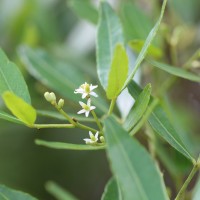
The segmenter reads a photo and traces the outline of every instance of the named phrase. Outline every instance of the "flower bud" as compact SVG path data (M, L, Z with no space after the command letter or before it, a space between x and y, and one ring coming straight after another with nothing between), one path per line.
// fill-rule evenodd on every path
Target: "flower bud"
M56 97L54 93L53 92L49 93L50 92L45 92L44 95L45 98L48 102L53 103L56 101Z
M63 108L64 104L64 100L62 99L60 99L58 103L58 106L60 109Z
M101 135L100 140L102 143L105 143L105 139L103 135L102 137Z

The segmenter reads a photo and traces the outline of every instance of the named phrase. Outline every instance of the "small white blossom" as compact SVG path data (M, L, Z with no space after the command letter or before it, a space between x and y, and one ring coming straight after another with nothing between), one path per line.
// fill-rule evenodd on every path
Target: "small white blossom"
M44 95L45 99L49 102L54 103L56 101L56 97L54 93L53 92L49 93L50 92L45 92Z
M93 92L94 89L98 87L98 85L94 85L94 87L91 83L90 86L86 81L85 83L81 85L77 90L76 88L74 93L76 94L78 93L82 94L82 97L83 99L88 96L91 95L95 97L99 97L98 96L95 92Z
M98 140L98 138L99 132L96 132L95 136L90 130L89 133L90 138L87 138L83 139L86 143L87 144L96 144Z
M83 103L84 102L79 101L79 103L83 109L78 112L78 114L86 113L85 114L85 116L88 117L91 110L93 110L97 107L93 106L91 106L91 101L92 100L88 99L87 104Z

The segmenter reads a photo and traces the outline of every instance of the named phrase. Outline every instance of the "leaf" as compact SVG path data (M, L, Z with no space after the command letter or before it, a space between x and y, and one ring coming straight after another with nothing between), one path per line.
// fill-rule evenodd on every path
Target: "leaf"
M105 149L105 146L94 146L79 144L64 143L60 142L50 142L38 139L36 139L35 142L38 146L39 145L51 148L57 149L74 150L100 150Z
M37 200L37 199L33 197L26 193L20 191L14 190L2 185L0 185L0 199L3 200Z
M32 49L24 46L19 49L19 54L22 62L25 66L29 72L33 76L40 81L45 85L58 92L64 97L68 98L68 99L76 102L80 100L80 96L75 94L74 95L74 90L84 83L85 79L83 75L85 71L81 71L69 63L63 61L58 60L54 57L43 50L39 49ZM99 96L99 98L92 99L92 101L100 111L107 112L108 107L106 102Z
M126 53L126 51L122 44L117 44L115 48L115 49L112 61L111 68L109 74L108 82L108 86L106 90L106 92L108 99L113 99L117 98L118 94L120 93L125 81L127 77L128 71L128 57Z
M104 192L101 198L101 200L122 200L122 198L119 190L118 187L116 180L113 178L111 178L107 183L105 187Z
M176 67L166 64L158 62L152 60L148 60L148 61L151 65L171 74L182 78L196 82L200 82L200 76L198 75L196 75L185 70L181 68Z
M156 58L161 58L163 55L162 50L152 44L149 47L147 52L147 56L150 56ZM136 52L139 53L144 45L144 41L142 40L133 40L128 43L131 48Z
M56 183L52 181L48 181L45 188L46 188L46 190L58 200L78 200L77 198L72 195L72 194L65 190L57 184Z
M146 40L143 47L136 60L133 70L128 77L125 83L123 88L125 88L133 78L140 65L144 59L153 40L156 35L160 25L163 15L164 15L164 11L166 6L167 0L164 0L163 3L160 16L157 22L153 28L150 32L147 38L146 39Z
M90 1L86 0L82 1L84 0L70 0L69 3L68 3L71 8L78 16L91 22L95 24L97 24L98 18L98 13L94 6L92 5Z
M26 124L26 125L31 126L33 125L36 119L36 111L32 106L28 104L22 99L11 92L8 91L3 94L3 99L7 107L12 113L14 115L19 119Z
M42 116L54 118L62 120L66 120L66 118L62 115L59 113L55 111L38 110L37 110L37 114ZM80 115L70 114L69 112L68 114L71 118L75 118L78 121L91 122L95 122L94 118L87 117L87 118L83 116L82 118Z
M23 122L16 118L12 116L7 113L0 110L0 118L11 122L19 124L23 124Z
M23 77L17 66L14 63L10 62L5 54L1 48L0 51L0 95L1 95L6 91L10 91L14 93L25 101L30 104L31 102L31 101L28 89Z
M126 119L124 123L124 127L129 133L133 127L137 124L145 112L148 106L150 100L151 92L151 86L149 83L140 94L136 100L133 106Z
M119 43L123 43L123 34L122 29L119 18L118 17L107 2L103 1L101 1L100 8L100 16L98 24L97 35L97 51L96 49L97 57L97 70L100 81L104 89L106 89L108 85L108 77L112 60L114 52L115 46Z
M157 105L154 109L148 120L150 124L154 131L158 134L173 147L181 153L186 157L193 162L195 161L194 159L179 137L179 136L176 129L175 129L170 121L167 116L163 109L160 105ZM142 90L136 83L132 81L128 86L129 93L134 97L132 98L137 98ZM151 97L151 102L153 99L153 97Z
M145 11L138 7L136 3L124 1L121 1L121 5L119 6L120 12L120 16L122 21L123 29L124 27L124 32L126 39L126 41L129 41L135 39L140 39L145 40L145 39L152 28L153 24L149 16L146 15Z
M168 199L166 191L162 177L159 171L157 166L146 150L138 143L136 139L132 138L116 121L113 116L111 116L104 120L105 128L105 137L107 145L107 153L111 163L111 167L114 175L118 180L119 186L122 190L122 196L127 200L137 199L146 200L156 200L154 199L164 200Z

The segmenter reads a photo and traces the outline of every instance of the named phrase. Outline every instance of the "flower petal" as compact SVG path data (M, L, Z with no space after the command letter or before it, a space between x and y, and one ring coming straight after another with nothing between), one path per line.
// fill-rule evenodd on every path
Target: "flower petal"
M82 99L84 99L88 94L84 92L82 96Z
M91 83L90 87L90 91L91 91L98 87L98 85L91 86L93 85Z
M79 102L79 103L81 106L82 107L86 105L86 104L80 101Z
M77 114L81 114L87 112L83 109L78 112L77 113Z
M95 106L91 106L90 109L90 111L95 109L96 107Z
M85 116L88 117L89 115L89 111L85 111Z
M90 96L91 95L95 97L98 97L98 95L94 92L90 92Z

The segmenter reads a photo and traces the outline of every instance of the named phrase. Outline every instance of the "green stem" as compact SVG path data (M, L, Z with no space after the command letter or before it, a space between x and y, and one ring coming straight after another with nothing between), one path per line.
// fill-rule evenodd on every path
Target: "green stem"
M74 128L75 126L71 124L35 124L31 127L34 128L40 129L45 128Z
M88 130L94 133L98 132L99 131L90 127L77 122L76 125L76 127L86 130Z
M55 106L55 107L59 112L60 113L75 127L80 128L86 130L88 130L94 133L98 132L97 131L97 130L92 128L88 126L86 126L80 123L76 122L63 110L59 108L57 104L53 106Z
M101 132L103 130L102 126L94 110L91 111L91 112L100 130Z
M109 107L108 115L112 115L111 114L114 108L116 102L116 98L115 98L111 100L110 109Z
M199 169L200 167L199 162L197 162L194 166L188 177L184 183L177 196L176 196L175 200L183 200L184 198L185 191L187 188L189 184L193 177Z

